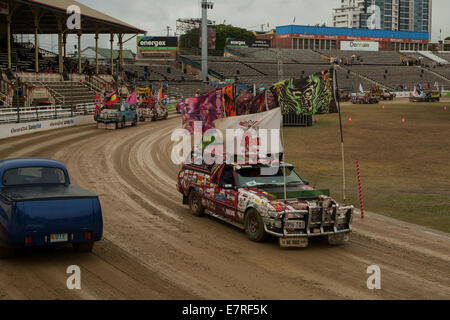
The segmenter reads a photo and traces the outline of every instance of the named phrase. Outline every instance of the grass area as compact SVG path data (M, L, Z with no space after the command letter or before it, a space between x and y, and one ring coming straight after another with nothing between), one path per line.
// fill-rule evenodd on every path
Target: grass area
M174 103L172 104L168 104L166 107L167 110L175 109L176 108L176 104Z
M450 233L450 103L382 103L378 105L342 105L342 111L345 145L347 192L347 202L359 207L358 184L356 174L356 161L360 162L364 196L365 210L371 211ZM316 116L320 122L309 128L285 127L286 146L286 160L294 164L301 175L319 188L329 188L332 194L338 201L342 201L342 176L341 151L338 114ZM401 124L403 116L407 123ZM349 116L353 120L349 124Z

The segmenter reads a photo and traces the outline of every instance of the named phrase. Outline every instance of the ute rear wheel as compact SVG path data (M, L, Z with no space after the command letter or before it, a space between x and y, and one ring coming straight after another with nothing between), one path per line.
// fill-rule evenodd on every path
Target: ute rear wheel
M72 246L74 251L77 252L92 252L94 246L94 242L87 242L83 243L73 243Z
M247 213L245 217L245 231L249 240L256 242L262 242L267 239L268 235L265 230L263 220L259 213L254 209L250 209Z
M189 193L188 200L189 206L192 214L195 216L200 217L204 215L204 209L201 203L201 199L196 190L194 189Z

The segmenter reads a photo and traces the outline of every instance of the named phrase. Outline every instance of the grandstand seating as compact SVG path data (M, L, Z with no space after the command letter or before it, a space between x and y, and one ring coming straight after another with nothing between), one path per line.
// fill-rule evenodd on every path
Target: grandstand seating
M446 52L440 51L442 52L435 52L433 53L441 58L447 60L450 64L450 51Z
M330 56L337 58L346 58L343 60L350 60L351 56L354 55L361 57L363 60L362 64L367 65L401 65L401 56L398 52L392 51L379 51L375 52L359 51L352 51L330 50L321 52L325 55Z
M401 86L411 89L419 82L424 86L429 82L432 86L436 81L446 86L450 85L450 81L446 81L427 71L419 67L397 66L382 67L376 66L363 66L355 65L353 66L346 66L347 69L358 74L366 76L371 79L394 89L397 89Z
M281 49L266 49L244 48L235 48L231 51L238 53L240 57L249 58L255 58L261 60L281 60L284 62L311 63L319 64L328 62L324 60L320 54L310 50Z

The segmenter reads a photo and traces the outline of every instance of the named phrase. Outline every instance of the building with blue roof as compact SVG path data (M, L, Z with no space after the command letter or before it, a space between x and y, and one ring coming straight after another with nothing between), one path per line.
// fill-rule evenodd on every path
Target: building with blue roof
M367 29L347 28L342 28L319 26L288 25L284 26L278 26L273 40L273 47L296 49L329 50L351 50L351 48L369 51L408 50L428 50L428 46L429 32L423 32L398 31L388 30Z

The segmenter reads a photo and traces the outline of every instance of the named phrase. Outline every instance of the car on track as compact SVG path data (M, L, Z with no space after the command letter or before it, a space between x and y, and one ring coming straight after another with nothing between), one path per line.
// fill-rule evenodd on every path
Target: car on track
M189 205L191 213L196 216L207 214L225 221L238 227L244 229L249 239L256 242L264 241L269 235L278 236L281 247L306 247L310 238L315 237L327 237L330 244L338 244L348 241L352 228L353 206L340 205L330 197L328 190L317 190L311 187L307 181L301 179L291 164L283 163L275 169L263 164L252 165L226 164L212 166L184 164L178 175L177 189L183 196L183 204ZM284 195L284 176L286 176L286 202Z
M97 123L97 127L99 128L116 129L123 128L129 125L136 126L138 121L138 116L135 108L124 101L116 104L106 107L94 118Z
M50 159L22 158L18 159L0 160L0 258L6 258L14 255L15 249L39 246L44 247L51 247L71 244L75 251L87 252L92 250L95 241L101 241L103 230L103 223L101 206L97 195L71 184L67 168L61 163Z

